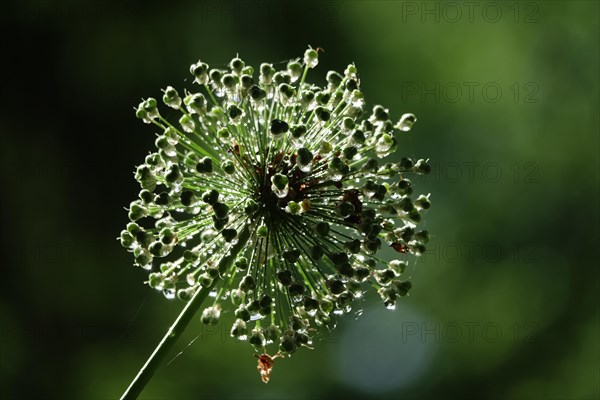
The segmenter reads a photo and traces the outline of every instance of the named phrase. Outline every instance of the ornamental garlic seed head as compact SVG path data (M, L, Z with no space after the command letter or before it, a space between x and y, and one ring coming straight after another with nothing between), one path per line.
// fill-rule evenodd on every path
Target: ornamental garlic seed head
M396 164L379 161L395 151L404 132L411 130L417 118L406 113L394 124L388 109L376 104L369 113L364 107L365 102L356 65L350 64L343 73L329 71L325 88L306 82L307 72L318 65L319 51L309 48L301 58L290 61L281 71L264 62L257 70L259 76L237 56L226 70L212 69L200 60L189 68L198 87L182 96L171 85L163 90L162 102L172 110L162 115L154 98L144 99L136 109L137 118L158 128L155 151L136 169L135 178L141 186L140 199L133 201L129 209L130 224L120 233L121 244L133 254L135 264L150 272L148 284L170 299L190 300L196 291L207 288L213 292L199 317L204 324L217 324L222 310L232 310L237 318L230 330L232 337L249 343L259 352L286 355L312 344L311 336L318 326L329 326L337 315L351 312L355 300L374 286L386 307L392 309L399 298L406 295L412 284L404 278L408 254L422 254L430 233L415 229L431 205L428 194L414 199L410 176L431 171L427 161L404 158ZM403 260L385 261L378 256L385 247L400 253ZM272 366L272 359L263 356L259 369L266 380ZM175 111L179 117L166 118Z

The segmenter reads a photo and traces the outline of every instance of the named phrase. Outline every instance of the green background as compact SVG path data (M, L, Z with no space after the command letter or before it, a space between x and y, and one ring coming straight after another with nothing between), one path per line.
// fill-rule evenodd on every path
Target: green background
M328 69L343 70L350 61L357 65L369 106L383 103L397 119L403 112L414 112L419 120L411 133L401 136L398 156L430 157L434 173L414 183L418 191L431 194L433 205L424 225L434 235L427 253L409 269L414 291L393 311L387 311L372 292L362 306L363 316L346 315L330 339L277 362L268 386L260 382L251 346L230 340L227 324L208 330L195 318L177 345L168 365L160 368L142 398L461 398L576 399L600 397L598 275L599 119L599 3L595 1L475 2L326 1L322 2L148 2L129 5L74 1L64 2L24 1L4 5L1 18L3 58L0 122L2 262L0 316L0 397L5 398L118 398L183 305L145 287L146 272L132 266L132 260L115 239L128 220L124 209L139 191L131 173L153 146L154 130L135 118L133 108L142 97L159 96L166 85L192 89L188 67L200 58L212 65L224 65L237 53L249 64L277 62L301 56L308 44L326 49L308 79L321 84Z

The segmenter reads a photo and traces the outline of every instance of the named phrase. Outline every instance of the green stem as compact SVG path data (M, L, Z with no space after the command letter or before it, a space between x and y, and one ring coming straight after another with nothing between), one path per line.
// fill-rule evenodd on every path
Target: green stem
M170 350L176 342L191 320L200 308L202 304L219 280L215 280L213 284L207 288L203 287L195 293L191 300L189 301L141 369L123 394L120 400L132 399L136 399L140 394ZM238 241L232 246L228 255L222 258L219 264L219 269L222 275L231 266L237 255L245 246L250 236L250 230L247 225L238 236Z

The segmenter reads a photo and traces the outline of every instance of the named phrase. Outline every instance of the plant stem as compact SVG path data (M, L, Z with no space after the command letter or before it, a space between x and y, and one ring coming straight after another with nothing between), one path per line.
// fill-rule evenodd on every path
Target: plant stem
M199 309L206 298L217 282L216 279L210 287L203 287L195 293L174 322L146 362L123 394L120 400L132 399L136 399L142 391L168 353ZM250 236L250 230L247 225L239 235L237 243L231 246L229 254L221 259L218 266L221 275L231 266L237 255L244 247Z

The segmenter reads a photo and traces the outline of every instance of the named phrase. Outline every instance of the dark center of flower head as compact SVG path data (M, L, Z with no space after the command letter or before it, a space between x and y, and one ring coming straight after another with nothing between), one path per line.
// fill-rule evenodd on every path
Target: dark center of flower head
M211 291L212 304L202 310L202 323L217 324L222 308L231 303L236 319L231 329L231 336L251 343L263 357L262 372L267 371L267 347L274 346L273 352L284 356L312 343L313 328L332 325L336 315L350 312L355 301L370 287L376 287L383 303L390 309L412 286L403 276L410 255L422 254L429 233L416 229L424 211L430 207L429 195L414 198L410 175L430 172L426 161L407 158L380 161L395 151L398 137L416 122L414 115L406 113L394 124L387 109L376 105L368 115L363 109L364 99L356 67L350 64L342 74L330 70L325 88L307 83L307 72L318 64L318 52L309 48L302 60L292 60L279 72L271 64L263 63L257 72L237 57L227 70L211 69L206 63L196 62L190 70L201 89L182 98L172 86L165 89L162 99L165 105L182 113L177 123L167 120L158 111L156 99L142 100L135 114L160 130L156 143L157 148L134 173L143 190L128 210L131 221L121 235L121 243L134 254L136 264L150 271L148 284L166 295L186 301L203 288ZM379 257L382 249L399 256L398 260L386 261Z

